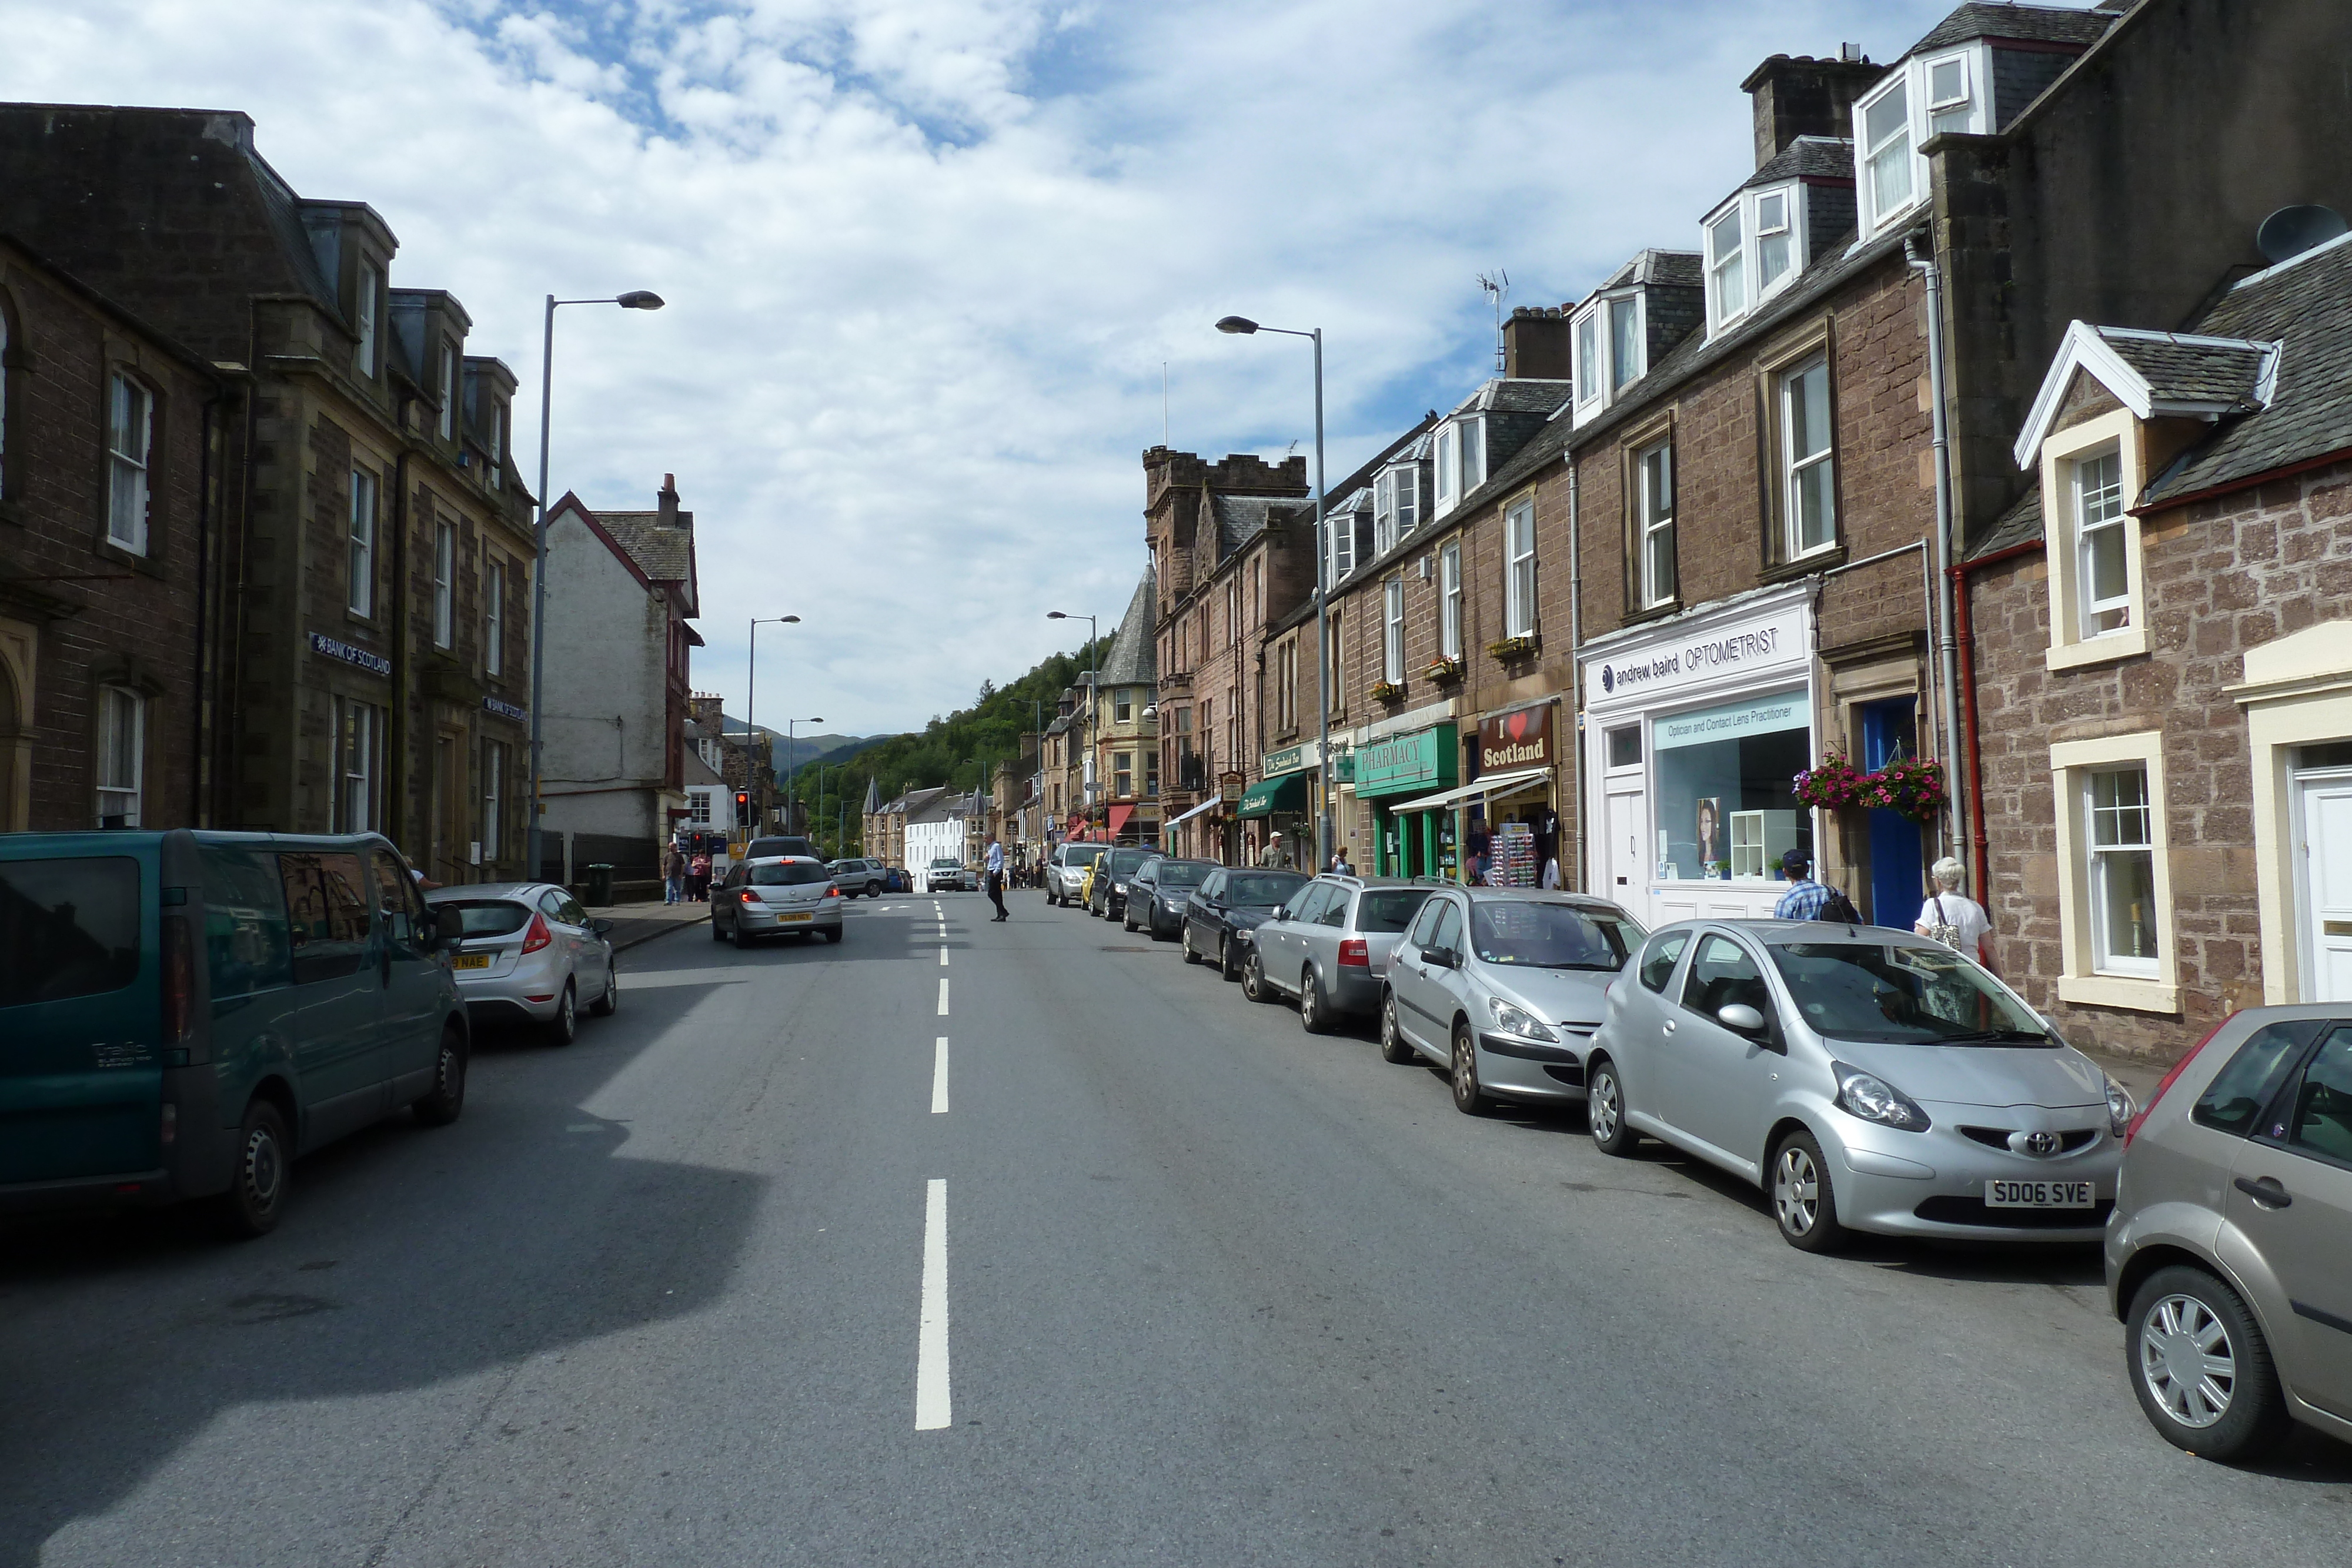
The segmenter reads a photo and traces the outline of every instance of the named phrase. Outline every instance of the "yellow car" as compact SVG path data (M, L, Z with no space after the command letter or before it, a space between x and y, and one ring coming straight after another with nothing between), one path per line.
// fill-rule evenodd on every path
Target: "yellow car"
M1096 858L1088 866L1080 883L1078 901L1081 908L1092 912L1092 894L1097 875L1103 868L1108 859L1107 854Z

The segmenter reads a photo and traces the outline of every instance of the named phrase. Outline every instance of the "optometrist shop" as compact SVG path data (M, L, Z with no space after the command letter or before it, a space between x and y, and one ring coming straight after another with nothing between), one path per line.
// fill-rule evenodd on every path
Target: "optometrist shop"
M1779 862L1789 849L1813 850L1813 815L1793 798L1793 780L1816 757L1810 600L1802 588L1762 594L1598 640L1585 648L1585 799L1591 841L1586 876L1592 891L1619 903L1648 925L1695 917L1768 917L1787 888Z

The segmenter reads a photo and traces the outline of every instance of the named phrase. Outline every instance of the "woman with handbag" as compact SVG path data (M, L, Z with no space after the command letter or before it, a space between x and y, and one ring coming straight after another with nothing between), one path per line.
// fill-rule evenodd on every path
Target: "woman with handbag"
M1958 860L1947 856L1935 862L1931 870L1937 891L1924 903L1914 929L1916 933L1940 942L1977 961L1990 971L1994 968L1990 947L1990 922L1983 906L1958 891L1965 877L1965 868Z

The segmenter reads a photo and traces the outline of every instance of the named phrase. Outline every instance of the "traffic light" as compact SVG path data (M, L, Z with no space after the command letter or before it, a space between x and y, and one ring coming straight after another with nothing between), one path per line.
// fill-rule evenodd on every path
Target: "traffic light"
M749 822L751 811L751 796L748 790L737 790L734 795L734 813L737 825L742 825Z

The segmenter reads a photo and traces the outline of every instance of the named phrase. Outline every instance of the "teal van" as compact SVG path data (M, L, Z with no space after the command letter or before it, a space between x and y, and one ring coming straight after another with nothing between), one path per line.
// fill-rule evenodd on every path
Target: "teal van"
M262 1235L281 1217L293 1159L405 1105L426 1125L450 1123L462 1111L468 1051L467 1016L432 916L397 850L379 835L319 837L178 831L0 834L0 1208L210 1199L233 1234Z

